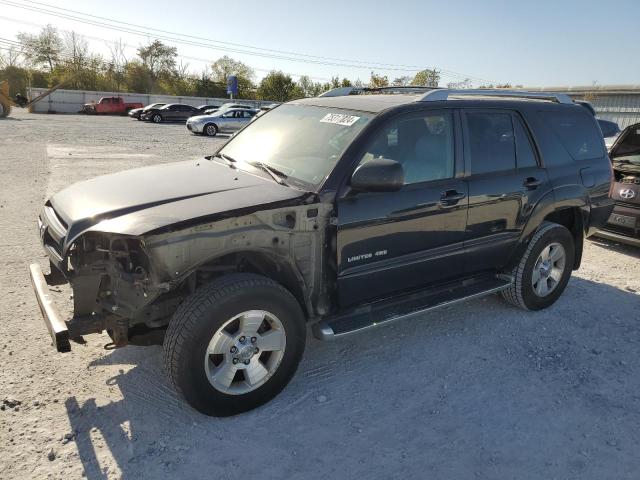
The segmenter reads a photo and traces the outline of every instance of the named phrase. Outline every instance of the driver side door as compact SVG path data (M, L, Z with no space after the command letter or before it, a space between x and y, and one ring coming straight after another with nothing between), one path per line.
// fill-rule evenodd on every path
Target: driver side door
M468 202L468 187L464 175L459 113L449 109L417 112L399 115L389 120L373 133L359 156L359 165L374 158L387 158L399 162L405 171L405 183L400 190L391 192L357 192L346 186L337 199L337 254L339 303L344 307L405 291L419 288L464 274L463 243L466 226Z

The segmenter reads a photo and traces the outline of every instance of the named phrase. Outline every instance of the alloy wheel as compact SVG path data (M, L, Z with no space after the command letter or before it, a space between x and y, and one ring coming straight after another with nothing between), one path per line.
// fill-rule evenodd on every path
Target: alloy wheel
M539 255L533 268L532 277L532 284L535 294L540 297L545 297L555 290L562 278L566 265L566 253L564 248L560 243L554 242L546 246Z
M225 394L238 395L249 393L262 385L276 372L283 358L286 345L286 334L281 321L272 313L260 310L251 310L239 314L228 320L215 332L208 345L204 360L207 379L215 389Z

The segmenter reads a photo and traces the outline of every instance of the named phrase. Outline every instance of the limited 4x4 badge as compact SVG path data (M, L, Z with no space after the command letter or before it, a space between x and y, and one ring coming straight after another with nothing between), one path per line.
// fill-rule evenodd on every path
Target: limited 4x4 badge
M347 262L350 263L356 261L365 260L370 259L374 257L386 256L389 252L385 249L386 250L380 250L374 253L366 253L349 257L347 258Z

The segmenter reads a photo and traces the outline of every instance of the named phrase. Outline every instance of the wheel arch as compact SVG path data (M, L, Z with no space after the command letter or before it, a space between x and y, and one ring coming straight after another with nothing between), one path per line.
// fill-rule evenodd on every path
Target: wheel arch
M197 286L229 273L255 273L274 280L285 288L295 297L307 318L312 310L309 298L306 294L305 280L291 260L284 256L275 254L269 251L258 249L243 249L208 259L194 268L193 273Z
M574 196L565 196L558 202L555 190L551 191L536 204L521 234L517 248L508 264L508 268L514 267L526 249L529 242L541 224L545 221L553 222L566 227L573 236L575 250L572 269L576 270L580 267L586 230L588 224L589 206L588 199L582 194Z

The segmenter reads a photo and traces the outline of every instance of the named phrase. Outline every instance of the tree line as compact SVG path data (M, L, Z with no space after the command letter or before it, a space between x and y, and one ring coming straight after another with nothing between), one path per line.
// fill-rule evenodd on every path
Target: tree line
M435 69L426 69L418 72L413 76L404 76L392 79L372 72L367 84L359 79L352 81L346 78L333 77L330 82L316 82L306 75L300 76L296 82L288 73L273 70L258 82L253 68L226 55L212 62L210 66L198 74L192 72L179 56L177 48L156 40L138 48L135 57L131 58L125 53L126 47L121 40L110 45L110 54L106 56L91 52L87 40L74 32L60 32L49 24L37 34L19 33L15 41L7 42L0 51L0 80L9 80L11 96L20 93L26 96L27 86L48 88L68 79L63 88L93 91L107 91L205 97L227 97L226 84L228 75L236 75L238 79L238 97L283 102L299 98L316 96L332 88L354 86L367 86L375 88L390 86L438 86L441 79L440 72ZM461 82L447 84L451 87L470 88L471 82L467 79Z

